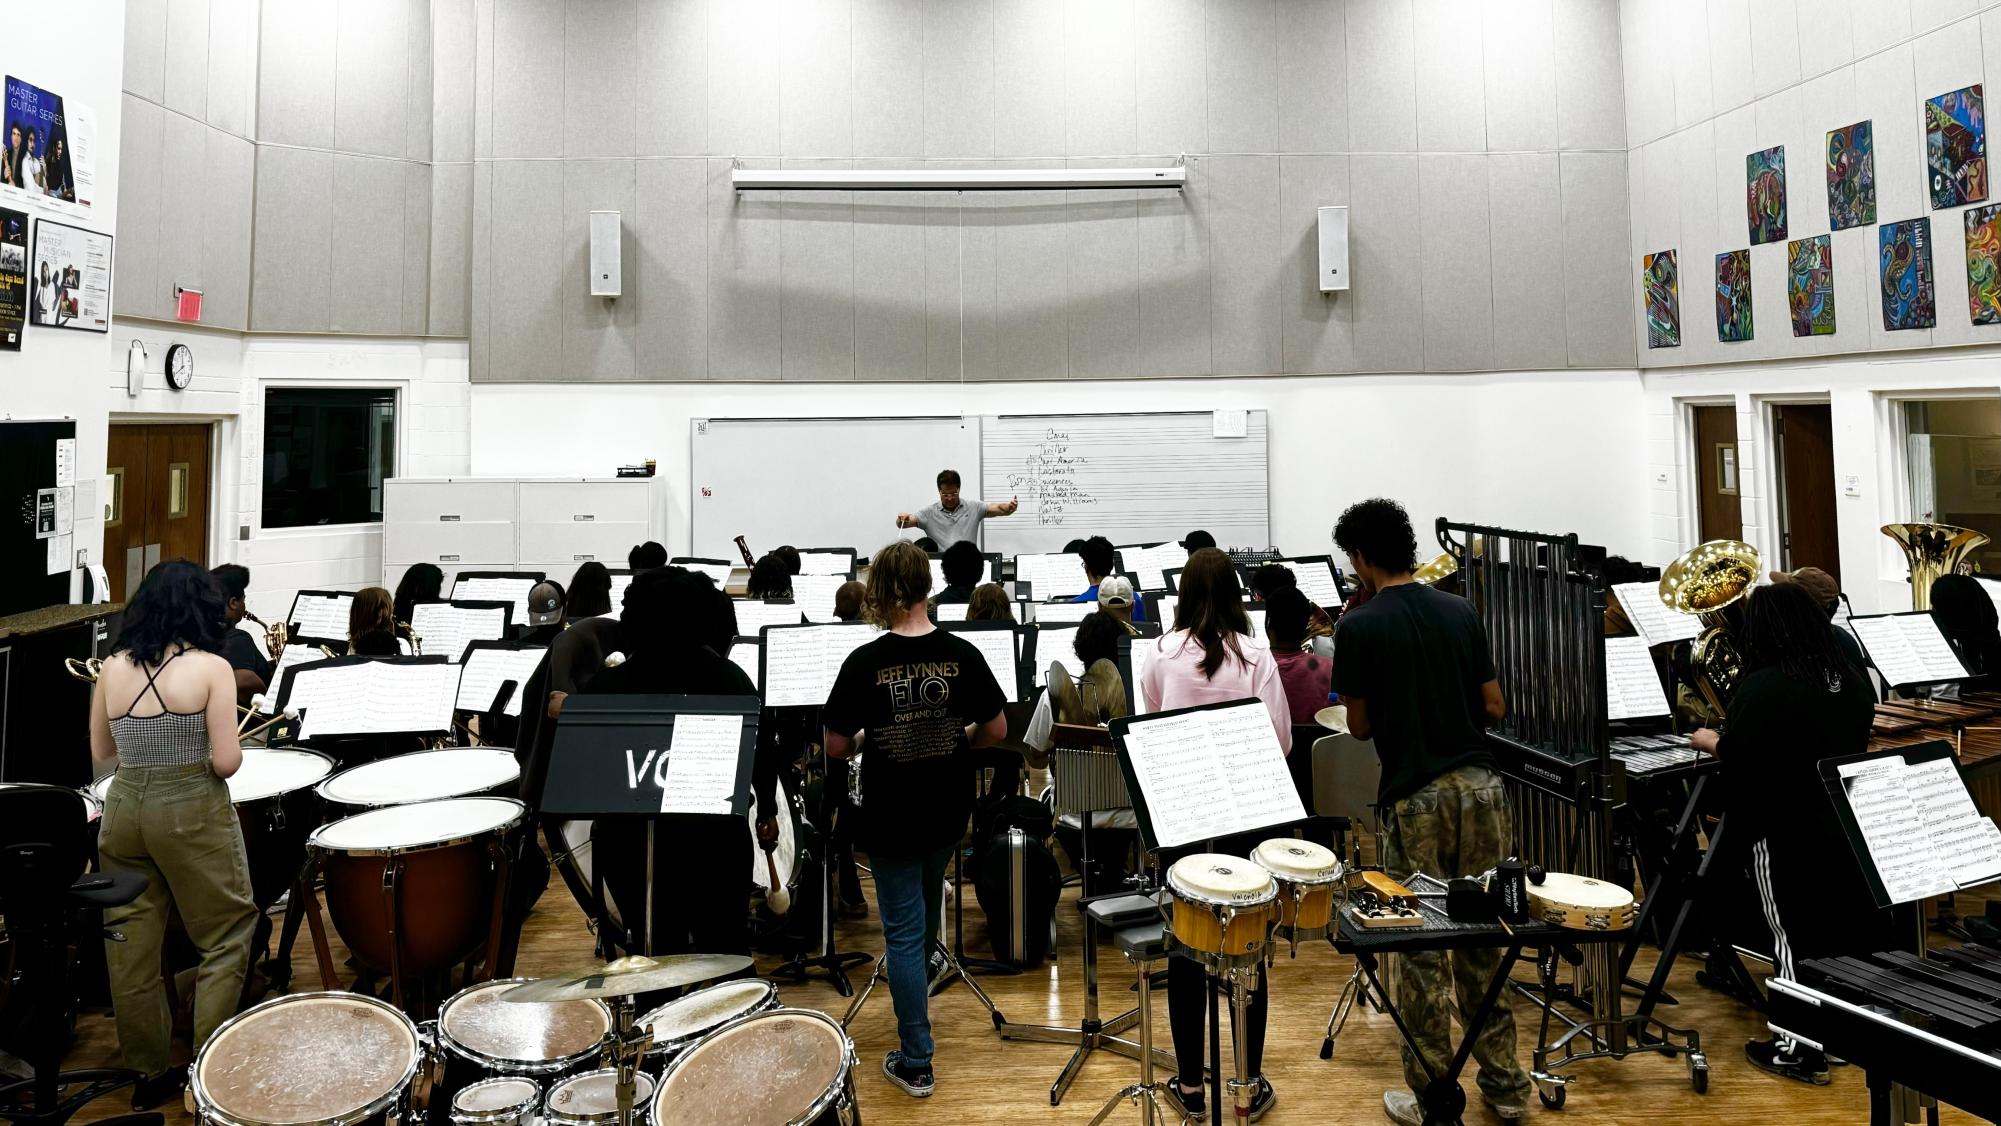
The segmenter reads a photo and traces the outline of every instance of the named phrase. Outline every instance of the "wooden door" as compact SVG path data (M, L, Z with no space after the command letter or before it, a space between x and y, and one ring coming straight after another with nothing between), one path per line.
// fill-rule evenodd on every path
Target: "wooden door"
M1733 405L1713 405L1693 407L1694 457L1698 470L1699 532L1701 541L1742 538L1740 462L1738 458L1736 414Z
M1781 547L1786 569L1810 566L1822 568L1839 581L1840 571L1836 508L1836 487L1832 456L1831 408L1825 404L1780 406L1775 414L1775 435L1778 446L1782 506L1780 516Z
M106 524L104 553L113 601L128 599L147 570L162 560L185 559L205 565L209 531L210 427L206 424L118 424L110 427L106 474L111 478L112 511Z

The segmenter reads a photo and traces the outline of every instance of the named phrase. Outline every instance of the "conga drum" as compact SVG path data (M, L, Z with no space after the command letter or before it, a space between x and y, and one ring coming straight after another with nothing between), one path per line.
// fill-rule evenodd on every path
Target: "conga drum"
M449 1099L448 1126L531 1126L541 1107L543 1090L534 1080L516 1077L486 1079L459 1090ZM441 1095L433 1093L434 1107Z
M653 1097L651 1119L660 1126L859 1126L860 1118L853 1082L855 1055L852 1043L835 1019L814 1010L780 1008L735 1019L692 1045L669 1064Z
M544 1121L550 1126L613 1126L618 1122L617 1069L603 1069L583 1073L564 1080L551 1087L544 1104ZM643 1070L635 1074L636 1086L633 1102L634 1122L644 1121L647 1107L655 1092L654 1079ZM745 1075L738 1079L754 1083L755 1076ZM666 1119L663 1124L677 1120Z
M525 823L525 805L516 799L473 796L378 808L331 822L312 833L308 848L324 873L327 907L337 930L359 964L397 978L420 975L452 966L468 958L498 927L505 900L505 864L512 836Z
M374 808L447 798L484 795L497 797L510 796L516 789L521 770L512 749L483 746L446 748L411 752L344 769L318 785L319 795L329 805L330 816L343 816Z
M502 994L530 979L518 978L482 982L452 995L439 1008L435 1024L435 1045L445 1071L430 1101L432 1121L442 1120L441 1111L449 1107L454 1117L459 1109L456 1094L495 1077L530 1077L542 1082L598 1066L614 1022L604 1004L591 999L532 1005L502 1003ZM491 1090L484 1097L499 1097Z
M694 1043L723 1025L745 1016L779 1008L776 987L764 980L740 980L720 984L696 991L659 1007L642 1016L638 1023L652 1034L652 1043L647 1052L646 1063L656 1073Z
M418 1029L401 1011L375 998L353 993L308 993L280 997L251 1008L221 1025L197 1055L188 1082L198 1122L215 1126L355 1126L387 1120L409 1121L411 1088L424 1057Z
M1197 853L1181 858L1168 869L1167 884L1171 899L1170 933L1176 944L1210 969L1219 972L1254 964L1263 958L1271 929L1278 916L1276 883L1261 866L1245 858L1224 854Z
M1328 932L1335 908L1335 893L1343 875L1343 866L1334 851L1313 842L1289 838L1276 838L1261 842L1252 852L1252 860L1272 876L1278 888L1278 933L1296 943L1300 940L1324 936Z

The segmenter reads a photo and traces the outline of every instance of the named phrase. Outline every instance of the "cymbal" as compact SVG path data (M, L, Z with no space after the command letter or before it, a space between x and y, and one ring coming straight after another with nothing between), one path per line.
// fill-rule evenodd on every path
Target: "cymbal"
M711 981L741 972L753 965L750 957L737 955L690 954L658 957L629 956L610 963L584 967L514 987L501 995L501 1000L514 1003L552 1003L631 996Z
M1319 710L1315 715L1316 723L1332 732L1346 734L1348 731L1346 706L1336 704Z

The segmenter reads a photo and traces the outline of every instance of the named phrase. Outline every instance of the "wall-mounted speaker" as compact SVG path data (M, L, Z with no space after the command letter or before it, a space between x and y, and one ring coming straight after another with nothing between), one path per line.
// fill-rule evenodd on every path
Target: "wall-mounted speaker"
M1318 285L1322 292L1346 291L1350 288L1349 267L1349 208L1345 206L1328 206L1318 208Z
M590 294L597 297L618 297L622 291L621 212L613 210L592 210L589 215L589 246Z

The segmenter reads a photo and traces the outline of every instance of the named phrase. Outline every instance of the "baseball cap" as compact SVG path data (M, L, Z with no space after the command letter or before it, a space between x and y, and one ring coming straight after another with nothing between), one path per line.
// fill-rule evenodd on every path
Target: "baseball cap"
M1792 583L1798 585L1824 607L1830 606L1838 600L1840 595L1839 585L1831 575L1820 568L1806 567L1789 572L1774 571L1769 574L1773 583Z
M1101 607L1120 607L1132 605L1134 600L1132 586L1129 580L1120 576L1109 576L1101 581L1098 588L1098 601Z
M544 581L536 584L531 590L528 601L527 623L534 626L548 625L561 621L564 605L561 588L554 583Z

